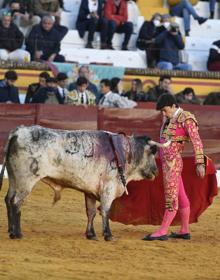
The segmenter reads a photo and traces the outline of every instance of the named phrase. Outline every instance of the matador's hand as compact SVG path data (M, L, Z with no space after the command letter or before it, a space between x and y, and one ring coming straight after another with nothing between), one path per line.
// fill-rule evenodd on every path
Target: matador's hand
M196 167L196 172L199 177L204 178L205 176L205 165L203 164L197 164Z

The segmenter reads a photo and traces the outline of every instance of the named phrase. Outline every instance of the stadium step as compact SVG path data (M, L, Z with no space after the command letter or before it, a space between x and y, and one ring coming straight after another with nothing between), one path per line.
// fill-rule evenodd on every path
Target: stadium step
M73 62L81 64L91 64L110 65L119 67L136 68L146 68L146 59L145 52L141 51L130 51L108 50L86 49L79 48L75 48L71 47L70 48L66 48L62 50L61 49L61 54L63 54L68 62Z

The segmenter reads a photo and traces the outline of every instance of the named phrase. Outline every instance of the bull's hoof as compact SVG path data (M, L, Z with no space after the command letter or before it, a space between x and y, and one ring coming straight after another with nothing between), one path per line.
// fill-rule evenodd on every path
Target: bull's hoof
M112 236L104 236L104 240L107 241L112 241Z
M85 237L89 240L91 240L98 241L97 236L95 235L88 235Z
M16 233L10 233L9 235L10 239L22 239L23 235L20 233L14 234Z

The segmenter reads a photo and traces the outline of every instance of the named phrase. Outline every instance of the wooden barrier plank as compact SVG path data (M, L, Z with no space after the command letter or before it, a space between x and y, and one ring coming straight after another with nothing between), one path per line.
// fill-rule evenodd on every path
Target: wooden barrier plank
M97 129L97 106L85 106L63 105L58 105L40 104L36 106L38 106L37 113L36 124L51 128L65 129L70 130L82 129L93 130Z

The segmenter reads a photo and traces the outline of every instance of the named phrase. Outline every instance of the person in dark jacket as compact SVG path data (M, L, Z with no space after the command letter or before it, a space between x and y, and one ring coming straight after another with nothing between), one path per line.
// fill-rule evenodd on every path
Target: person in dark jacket
M174 94L171 85L171 77L168 75L162 75L159 80L159 84L154 87L150 88L148 92L147 93L146 101L152 102L156 102L163 93L168 93L172 95Z
M27 62L30 61L30 54L26 51L21 49L23 43L24 37L22 33L14 23L12 23L12 18L10 13L8 14L3 14L2 20L0 22L0 59L4 60L8 60L8 59L12 60L23 61Z
M183 39L179 30L179 25L174 22L170 24L170 26L169 30L167 30L161 33L155 38L155 42L158 47L160 51L159 57L159 61L157 65L159 69L166 70L192 70L192 66L186 63L180 63L179 51L184 49L185 45L184 44Z
M60 95L57 88L57 82L55 78L51 77L48 77L46 81L46 87L44 87L40 88L36 94L33 97L31 101L31 103L37 103L54 104L64 104L64 100L63 99Z
M131 83L131 89L122 95L124 96L131 100L138 102L141 101L147 101L146 97L147 97L146 93L143 90L143 84L141 80L139 79L133 79Z
M194 88L188 87L186 88L182 91L176 94L175 96L177 103L192 104L200 104L200 100L199 99L196 95L193 89Z
M205 105L220 105L220 92L212 92L208 94L203 103Z
M220 71L220 40L213 42L211 46L209 51L209 55L207 63L207 69L210 71Z
M23 28L21 30L25 37L28 36L29 33L31 29L35 24L39 24L41 20L39 16L33 15L33 9L32 4L30 0L13 0L9 2L9 3L6 7L0 10L0 17L1 17L3 13L10 12L12 16L13 23L17 25L19 29Z
M131 36L133 32L133 24L132 22L128 22L128 15L127 2L124 0L109 0L105 2L104 9L104 16L108 21L108 33L107 44L106 48L113 49L112 45L112 41L114 33L123 33L125 34L123 43L122 44L122 50L128 50L128 44Z
M7 71L5 74L4 78L5 79L0 81L0 103L20 103L19 97L19 93L18 88L14 86L15 81L16 83L17 77L17 73L14 71Z
M93 48L92 41L93 43L94 38L94 34L96 30L100 31L101 43L101 48L102 48L106 45L107 35L107 21L106 19L102 17L102 1L100 0L82 0L81 3L76 23L76 27L79 33L79 35L82 39L84 36L86 31L88 31L88 40L86 46L86 48Z
M39 89L46 86L46 79L50 77L49 73L45 72L41 72L39 76L39 82L37 83L33 83L29 85L27 91L25 99L25 104L30 103L33 97Z
M64 62L65 60L64 56L63 56L59 54L60 48L60 36L58 32L55 28L54 25L54 21L53 17L48 15L49 16L44 16L40 24L34 26L26 40L26 48L31 54L32 61L33 60L38 61L45 60L51 62L55 61L56 62Z
M155 44L152 40L154 38L160 33L161 25L160 27L162 17L159 13L155 13L152 17L150 21L145 21L141 27L139 33L136 44L137 48L141 49L146 51L146 58L147 66L150 68L154 68L156 65L159 59L159 50Z

